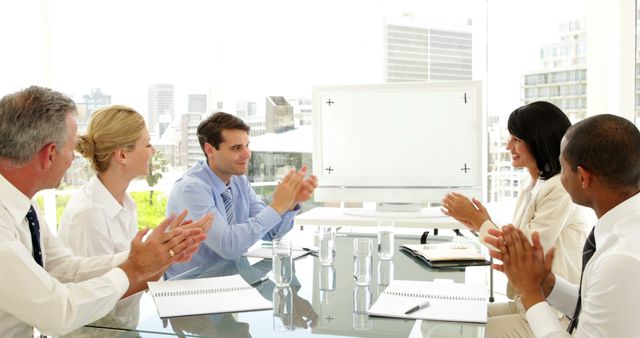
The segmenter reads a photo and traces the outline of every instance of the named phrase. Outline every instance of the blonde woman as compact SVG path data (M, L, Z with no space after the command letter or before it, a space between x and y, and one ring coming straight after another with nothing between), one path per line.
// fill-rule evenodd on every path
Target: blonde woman
M155 150L151 144L149 134L142 116L130 107L118 105L113 105L99 109L92 114L86 134L77 137L76 150L89 161L96 174L93 178L78 190L68 203L63 214L59 230L59 238L76 256L91 256L113 254L128 250L137 230L138 225L136 204L126 191L132 179L149 174L148 162ZM100 322L115 321L128 326L135 325L138 319L137 296L133 296L120 302L110 316L104 318ZM205 234L211 222L212 216L207 215L189 226L202 227Z
M86 134L78 137L75 149L90 162L92 169L97 173L72 198L67 205L63 214L59 231L59 239L77 255L88 256L111 254L127 250L137 230L137 211L135 203L126 190L133 179L149 174L148 162L155 150L150 143L150 138L143 117L133 109L125 106L115 105L99 109L92 114Z

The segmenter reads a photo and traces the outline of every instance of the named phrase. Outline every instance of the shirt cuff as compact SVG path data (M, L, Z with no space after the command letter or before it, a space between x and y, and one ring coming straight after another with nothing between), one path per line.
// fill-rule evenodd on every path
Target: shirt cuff
M565 315L571 318L575 311L575 307L577 303L578 291L577 285L571 283L556 275L556 280L553 288L547 299L550 305L556 308Z
M565 330L560 323L555 311L548 303L543 301L536 304L529 308L526 313L526 317L530 327L535 337L546 337L557 332L564 332Z
M493 237L492 235L488 233L489 229L499 229L498 227L489 220L485 220L481 226L479 232L479 236L483 244L489 248L491 250L496 251L500 251L496 248L495 248L487 243L486 244L485 238L488 237Z
M127 276L122 269L118 268L114 268L105 274L104 277L105 277L112 281L115 288L118 295L119 293L120 298L124 295L129 288L129 280Z
M259 213L259 218L261 219L263 224L267 224L272 226L268 227L270 228L279 223L282 221L282 217L275 209L270 206L269 206L265 208ZM283 215L287 213L285 211L285 213Z
M117 266L125 262L127 259L129 255L130 250L127 250L114 254L114 261L113 265L116 266Z
M301 205L298 203L297 202L293 210L288 210L284 213L294 213L294 215L298 213L301 209Z

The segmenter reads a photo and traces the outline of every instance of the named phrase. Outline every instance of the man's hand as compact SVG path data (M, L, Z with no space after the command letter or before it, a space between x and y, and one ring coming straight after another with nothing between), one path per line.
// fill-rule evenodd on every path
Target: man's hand
M442 207L441 210L444 214L452 217L474 231L479 231L482 224L485 220L489 220L491 219L486 208L482 204L480 201L475 198L471 200L460 193L452 192L446 195L442 200L443 209Z
M306 171L306 167L298 171L292 168L277 186L273 194L273 198L271 206L274 209L280 214L282 214L291 207L294 203L299 190L303 183Z
M312 175L305 179L302 183L296 195L295 199L293 203L289 208L289 210L293 210L299 202L300 203L305 202L310 198L318 184L317 176ZM300 171L306 173L307 167L303 166Z
M511 225L502 227L502 232L493 229L488 232L493 236L485 239L488 244L498 249L498 251L490 251L491 257L501 260L503 264L493 264L493 268L506 274L511 284L519 293L526 309L544 300L553 287L551 281L555 282L555 277L551 272L554 251L552 247L545 257L537 231L532 234L533 246L522 231Z

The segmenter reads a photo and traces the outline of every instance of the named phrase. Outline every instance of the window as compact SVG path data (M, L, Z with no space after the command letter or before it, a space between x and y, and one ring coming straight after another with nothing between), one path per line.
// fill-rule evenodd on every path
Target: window
M34 84L46 85L66 93L76 100L86 122L92 110L110 102L130 105L146 116L157 145L166 144L170 163L166 181L157 188L168 190L172 179L202 155L193 132L204 115L221 110L239 114L252 128L252 145L268 144L264 139L276 129L283 133L298 131L296 143L307 146L293 162L309 161L312 124L310 98L311 86L321 84L354 84L417 80L472 79L482 80L489 89L485 102L489 126L488 174L497 176L488 187L487 199L492 201L508 196L492 186L505 179L515 184L518 171L511 166L509 153L504 149L507 137L506 118L516 107L538 100L547 100L560 106L574 122L586 116L588 31L585 0L483 1L474 0L390 2L384 6L374 6L365 1L307 1L304 6L293 0L232 2L200 1L137 1L125 4L106 0L30 1L9 0L0 3L0 13L7 13L0 22L8 46L21 46L21 53L3 53L0 57L0 95ZM295 152L275 148L255 151L252 175L253 182L271 182L284 162L276 159ZM281 96L292 106L279 128L267 125L268 95ZM91 174L78 159L65 181L69 191L82 182ZM98 9L104 17L118 17L119 22L136 22L128 25L96 25L94 14ZM640 116L640 87L636 85L636 114ZM107 46L119 46L125 53L104 52ZM157 98L157 107L149 104L154 94ZM640 81L640 67L636 67L636 81ZM140 189L149 188L140 180Z

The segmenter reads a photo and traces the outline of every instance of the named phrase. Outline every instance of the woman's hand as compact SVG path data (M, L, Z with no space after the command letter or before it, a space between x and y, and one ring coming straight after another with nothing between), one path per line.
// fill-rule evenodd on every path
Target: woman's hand
M451 192L446 195L442 200L443 209L442 207L441 209L444 214L452 217L474 231L479 231L482 224L487 220L491 220L486 208L481 203L481 202L474 198L471 200L467 197L459 193Z

